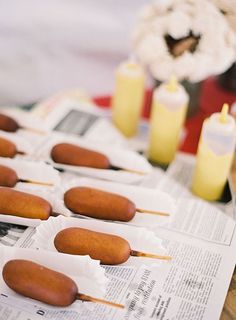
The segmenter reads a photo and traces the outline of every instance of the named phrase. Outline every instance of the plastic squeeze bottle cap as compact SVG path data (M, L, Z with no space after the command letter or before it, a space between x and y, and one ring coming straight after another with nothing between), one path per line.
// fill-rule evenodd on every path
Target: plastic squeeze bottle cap
M166 85L166 87L167 91L172 92L176 92L178 89L178 84L177 79L175 75L171 75L169 82Z
M228 115L229 105L225 103L222 108L219 118L219 121L222 123L227 123L228 121Z
M212 114L209 119L204 122L202 133L202 138L211 150L216 154L221 155L233 152L235 147L235 121L233 117L228 114L229 106L225 103L222 108L221 112Z

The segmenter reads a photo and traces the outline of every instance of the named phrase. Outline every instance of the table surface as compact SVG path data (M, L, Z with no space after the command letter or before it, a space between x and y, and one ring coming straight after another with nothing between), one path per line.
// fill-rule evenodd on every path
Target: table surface
M221 320L235 320L236 318L236 270L234 270L234 272L227 295L222 313L220 319Z
M236 269L235 267L234 273L232 277L230 285L225 302L223 310L221 316L220 320L235 320L236 318ZM232 184L234 191L235 196L236 194L236 154L234 160L232 167L231 174L231 178Z

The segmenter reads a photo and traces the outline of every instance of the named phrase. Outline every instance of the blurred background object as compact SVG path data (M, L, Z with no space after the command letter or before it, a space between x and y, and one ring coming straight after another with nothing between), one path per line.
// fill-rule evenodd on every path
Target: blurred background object
M42 0L38 2L30 0L2 0L0 15L0 105L16 104L20 105L33 103L62 91L73 88L81 88L88 92L90 96L111 95L115 85L114 72L115 68L121 61L126 60L132 51L131 34L137 22L137 14L143 7L143 19L145 18L145 32L149 32L151 18L149 14L154 15L155 24L157 28L160 19L160 38L156 37L150 42L151 50L147 45L148 55L152 58L163 54L163 35L167 24L169 25L167 41L178 61L175 74L190 73L192 66L193 59L197 58L195 72L191 72L191 81L201 81L192 88L195 95L194 102L198 93L202 78L206 79L208 75L224 72L236 58L236 48L232 49L232 44L235 33L231 30L236 25L235 21L236 1L232 0L187 0L160 0L152 1L138 0L122 1L100 0L99 5L93 0ZM168 55L161 60L161 65L156 62L154 68L157 73L156 79L162 80L170 71L170 65L167 61L171 56ZM190 7L194 8L197 18L191 20L185 12ZM208 50L206 55L202 55L202 66L199 55L198 49L203 47ZM196 35L189 34L193 21L195 21ZM188 37L182 41L176 45L176 40L179 36ZM195 55L186 52L186 47L191 51L195 50ZM145 39L144 34L140 34L140 39ZM149 87L153 86L149 77ZM206 38L203 42L203 31ZM145 59L145 55L140 60Z
M222 9L209 0L200 0L196 1L192 0L164 0L151 2L142 7L133 33L133 53L140 63L148 69L152 77L157 81L157 86L162 81L167 81L173 73L181 81L190 96L190 101L188 115L192 115L198 110L201 89L203 80L222 73L230 67L236 59L236 33L226 18L226 15Z
M215 5L220 9L225 16L231 26L235 31L236 33L236 0L212 0Z
M207 0L200 0L196 1L192 0L170 0L166 1L156 1L148 4L141 9L139 19L134 29L133 50L135 55L141 63L147 67L153 77L157 80L164 81L168 80L171 75L175 74L179 80L187 80L191 82L199 82L210 76L220 74L230 67L235 60L236 37L234 32L221 10L211 2Z
M150 161L166 166L170 164L174 160L176 152L179 147L185 121L189 102L189 97L183 86L178 83L176 77L172 76L168 83L164 83L154 90L153 96L152 107L150 122L149 148L148 152Z
M113 88L114 69L121 60L126 59L130 51L130 31L134 23L137 12L146 1L142 0L117 1L103 0L98 2L91 0L43 0L39 1L25 0L18 1L14 0L7 1L2 0L0 14L0 105L7 104L28 104L49 96L58 91L79 87L84 88L91 95L100 95L110 93Z
M141 115L144 98L145 88L145 74L143 69L140 65L136 63L131 60L128 60L123 62L117 67L116 72L116 81L115 88L112 101L112 118L113 122L120 131L127 137L131 137L136 135L138 131L138 128Z
M232 29L236 32L236 0L213 0L213 1L220 9L224 15ZM228 91L235 92L236 94L236 63L234 63L228 70L218 77L218 82L222 88L223 88ZM235 47L235 62L236 60L236 45Z

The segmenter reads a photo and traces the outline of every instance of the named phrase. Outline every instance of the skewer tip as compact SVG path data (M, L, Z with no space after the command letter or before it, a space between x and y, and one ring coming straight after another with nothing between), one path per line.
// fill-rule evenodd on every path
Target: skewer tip
M117 171L121 171L137 174L142 175L146 175L147 173L145 172L136 170L128 169L116 166L111 165L109 168L109 169Z
M23 151L17 150L17 154L23 155L27 155L28 154Z
M47 182L43 182L31 180L25 179L19 179L18 182L27 183L39 185L46 186L54 186L54 184L50 182L51 183Z
M136 212L141 213L147 214L151 214L161 216L166 217L170 216L170 214L165 212L157 211L149 210L138 208L136 208Z
M80 293L79 292L76 296L76 299L79 300L87 302L101 303L102 304L108 305L112 307L121 308L119 309L123 309L126 307L123 305L119 304L105 300L93 297Z
M44 135L47 133L43 131L38 129L32 128L22 126L19 128L25 130L30 131L37 134Z
M172 257L170 256L165 255L161 255L146 253L134 250L131 250L130 254L131 256L140 257L152 258L155 259L164 260L168 261L172 259Z

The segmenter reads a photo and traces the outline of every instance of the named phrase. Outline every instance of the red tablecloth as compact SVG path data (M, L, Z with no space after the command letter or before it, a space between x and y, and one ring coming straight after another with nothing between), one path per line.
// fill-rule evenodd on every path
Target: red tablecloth
M190 118L187 119L185 126L187 130L187 134L184 142L181 147L181 151L192 153L196 153L199 138L203 121L207 117L212 113L220 111L223 103L227 103L231 106L236 100L236 93L232 93L224 91L218 84L215 78L210 78L203 82L200 99L200 102L198 110L196 114ZM148 118L150 113L152 93L151 89L146 91L146 92L143 110L143 117ZM111 97L109 96L103 96L94 98L95 103L102 107L110 107Z

